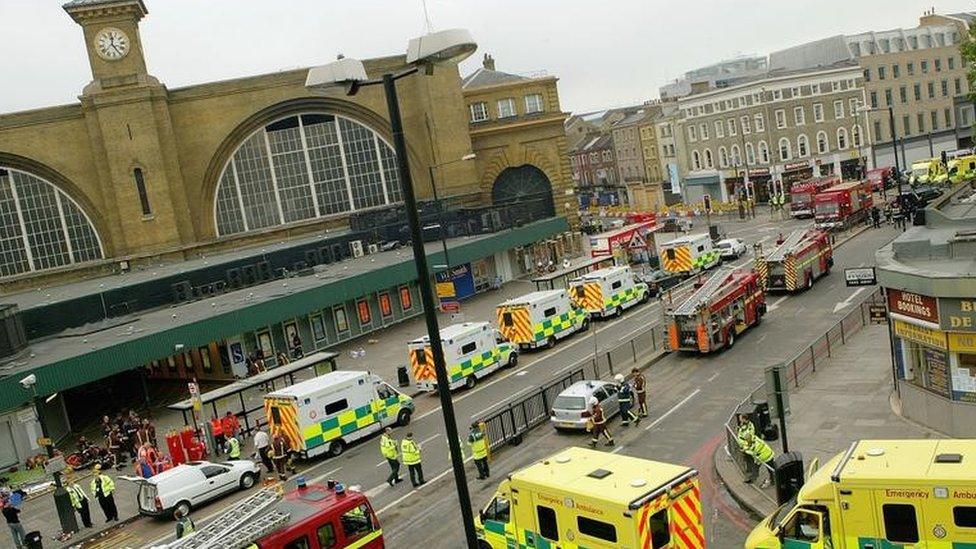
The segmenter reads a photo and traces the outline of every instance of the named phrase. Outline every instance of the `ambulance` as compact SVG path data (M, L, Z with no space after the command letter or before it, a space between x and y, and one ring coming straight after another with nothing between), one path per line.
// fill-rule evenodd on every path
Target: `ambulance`
M479 513L476 523L480 549L504 549L519 547L575 549L584 548L704 548L705 540L698 471L687 467L581 448L571 447L512 474L500 484L492 499Z
M558 339L562 339L578 331L586 331L589 326L589 316L585 309L573 303L566 289L537 291L503 302L496 307L499 331L508 341L517 344L520 349L544 347L552 348Z
M646 303L651 296L647 284L640 282L635 282L633 272L629 266L615 266L600 269L587 273L569 282L569 290L572 301L576 306L585 310L589 315L603 318L613 316L618 316L625 310L639 303Z
M865 440L854 442L846 452L835 457L808 478L796 497L782 506L754 529L745 544L746 549L807 548L815 549L920 547L955 549L976 548L976 440Z
M721 262L720 251L714 248L709 234L694 234L680 237L664 243L660 246L659 255L664 272L680 275L687 275L697 273L712 268Z
M408 424L415 408L412 399L398 391L375 375L360 371L335 371L267 394L264 399L265 414L271 433L281 431L305 460L326 453L334 457L340 455L350 443L381 431L387 426Z
M487 321L449 325L439 331L452 392L462 387L473 388L478 380L503 367L513 367L517 365L518 351L512 343L505 341L501 334L495 331ZM412 372L418 388L423 391L434 391L437 387L437 382L433 358L428 335L411 341L408 345L408 351Z

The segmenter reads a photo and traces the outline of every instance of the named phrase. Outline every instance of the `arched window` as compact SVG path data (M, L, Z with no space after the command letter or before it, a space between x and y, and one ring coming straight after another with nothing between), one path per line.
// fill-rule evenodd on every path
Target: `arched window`
M802 134L797 137L797 153L798 157L803 158L808 156L809 152L809 145L807 135Z
M756 163L755 150L753 144L750 142L745 144L745 148L746 162L747 164L751 165Z
M829 152L829 144L827 135L825 131L821 131L817 133L817 150L818 154L823 154Z
M768 164L770 162L770 158L768 146L765 141L760 141L758 146L760 163L764 164Z
M791 159L792 155L791 144L789 139L784 137L779 140L779 157L781 161L787 161Z
M851 138L853 147L861 147L862 145L861 133L861 129L860 125L854 125L851 130Z
M702 168L701 156L698 150L694 150L692 153L692 164L694 170L701 170Z
M75 201L50 182L28 172L0 166L0 277L55 268L104 258L100 239L91 222Z
M730 147L731 162L733 166L739 166L742 164L741 157L741 152L738 145L732 145L731 149Z
M704 149L704 161L706 169L714 169L714 164L713 157L710 149Z
M847 139L847 129L842 127L837 129L837 145L838 149L843 150L847 148L848 144Z
M720 146L718 150L719 160L719 164L720 168L727 168L729 165L728 151L724 146Z
M246 138L232 155L219 179L215 204L215 221L218 235L224 236L323 217L401 201L400 183L393 149L375 132L359 122L335 114L308 113L278 120L259 129Z

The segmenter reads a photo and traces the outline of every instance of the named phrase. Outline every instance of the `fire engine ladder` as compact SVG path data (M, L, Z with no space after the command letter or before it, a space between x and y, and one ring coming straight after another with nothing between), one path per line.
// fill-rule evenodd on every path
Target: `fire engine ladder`
M727 267L719 270L686 300L674 310L673 314L678 315L689 315L695 313L700 305L707 302L710 297L718 290L733 271L732 268Z
M187 537L156 548L160 549L242 549L281 527L289 521L291 515L272 508L281 498L280 488L275 487L265 488L241 501L231 508L223 512L214 520Z
M772 261L782 261L787 253L791 251L802 241L803 241L807 233L807 230L796 230L789 235L780 246L779 246L768 256L767 260Z

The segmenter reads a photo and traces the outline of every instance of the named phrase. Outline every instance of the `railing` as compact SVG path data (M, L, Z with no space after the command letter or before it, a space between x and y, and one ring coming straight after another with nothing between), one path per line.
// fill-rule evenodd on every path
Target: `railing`
M870 322L870 305L884 301L880 287L863 299L843 318L822 335L791 358L781 363L781 370L785 374L783 390L797 389L815 374L819 366L829 359L834 349L846 344L848 340ZM736 464L745 478L754 479L758 468L751 456L747 454L739 447L736 434L738 427L738 415L743 414L752 415L757 405L766 401L766 387L764 382L756 387L736 406L726 422L726 452Z

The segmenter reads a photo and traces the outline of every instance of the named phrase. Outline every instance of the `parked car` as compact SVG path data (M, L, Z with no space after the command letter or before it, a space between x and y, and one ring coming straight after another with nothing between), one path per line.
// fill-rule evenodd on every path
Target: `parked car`
M664 291L680 282L680 278L674 274L666 272L660 269L655 269L648 272L641 272L636 274L637 281L645 283L648 287L651 296L658 297Z
M720 240L715 245L719 252L722 259L737 259L746 253L747 248L743 239L733 238L726 239Z
M192 508L237 490L246 490L256 485L260 479L260 468L255 462L247 460L234 460L216 463L204 461L187 462L149 478L122 476L121 479L139 484L137 502L140 514L158 517L172 517L177 509L188 514Z
M575 383L561 392L556 398L550 411L550 421L556 430L585 430L586 426L592 415L592 407L589 403L591 397L595 397L600 403L603 408L605 417L609 419L619 413L618 390L618 385L611 382L595 380L583 380Z

